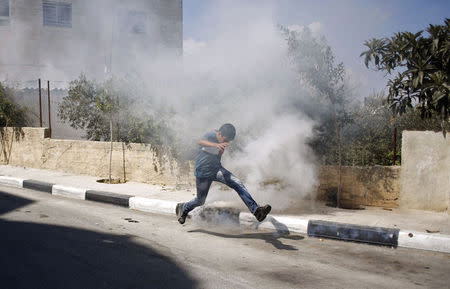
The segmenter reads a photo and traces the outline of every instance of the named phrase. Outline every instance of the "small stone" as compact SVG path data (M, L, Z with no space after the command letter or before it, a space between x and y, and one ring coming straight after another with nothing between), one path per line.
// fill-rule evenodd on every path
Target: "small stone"
M438 233L441 231L437 230L426 230L427 233Z

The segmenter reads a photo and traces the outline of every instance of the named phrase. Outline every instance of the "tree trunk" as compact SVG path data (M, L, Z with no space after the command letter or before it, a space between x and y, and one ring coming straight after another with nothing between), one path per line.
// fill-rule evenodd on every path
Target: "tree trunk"
M2 132L1 131L1 136L2 152L6 166L9 162L8 160L7 145L7 123L6 126L3 128L1 128Z
M3 129L1 137L2 148L2 152L4 157L5 164L8 165L9 163L10 158L12 149L12 144L14 137L14 129L12 129L11 137L11 141L8 137L8 131L7 131L9 123L7 116L5 119L5 127L1 129Z
M445 139L446 137L446 132L445 125L447 118L447 114L446 107L444 106L442 106L441 111L441 124L442 132Z
M113 183L112 182L111 175L112 157L113 141L113 134L112 123L112 119L110 119L110 150L109 167L109 184Z
M342 181L342 153L341 142L339 125L337 121L337 116L335 104L333 102L333 118L335 126L335 131L336 135L335 135L338 146L338 189L336 197L336 201L337 207L341 207L341 201Z
M117 121L117 132L116 141L122 143L123 163L123 182L126 182L126 172L125 155L125 145L123 141L121 141L120 136L120 112L118 112L118 116L119 118ZM117 101L119 101L118 99Z
M126 171L125 156L125 145L122 141L123 160L123 182L126 182Z

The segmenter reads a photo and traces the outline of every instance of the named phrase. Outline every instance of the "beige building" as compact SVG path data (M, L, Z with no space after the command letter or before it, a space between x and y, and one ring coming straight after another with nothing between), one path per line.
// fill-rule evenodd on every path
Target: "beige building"
M40 78L62 83L73 79L83 72L89 77L102 79L112 74L117 75L141 73L159 56L178 57L182 54L182 0L15 0L0 0L0 81L5 79L22 82L33 81Z

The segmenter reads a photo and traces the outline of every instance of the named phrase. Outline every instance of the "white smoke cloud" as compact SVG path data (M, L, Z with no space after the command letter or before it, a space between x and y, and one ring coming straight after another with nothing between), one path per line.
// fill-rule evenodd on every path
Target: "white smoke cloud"
M296 115L287 115L274 118L262 134L251 140L244 148L243 152L232 158L230 162L241 171L247 172L247 178L248 188L254 192L260 202L264 202L272 204L276 210L279 210L296 204L301 201L304 196L309 195L313 195L313 191L317 184L317 180L316 171L313 164L314 160L311 149L306 144L308 138L312 136L312 123L309 119L302 118Z
M231 155L227 151L223 158L223 165L244 181L245 185L258 203L271 203L276 211L289 207L293 202L297 202L307 195L314 194L317 183L315 160L307 143L312 134L314 123L291 105L296 101L309 96L310 92L300 84L286 57L287 48L286 43L271 15L271 6L238 4L240 9L235 9L232 3L222 2L212 7L208 14L215 18L215 34L210 37L207 43L190 39L185 40L182 71L171 93L165 90L166 99L178 113L177 118L173 120L178 128L184 133L183 139L198 139L206 132L217 128L228 121L237 127L237 140L242 146L242 152ZM227 200L238 200L235 194L217 193L218 187L213 187L208 201ZM313 24L314 29L320 29L320 24Z
M275 210L287 207L294 201L315 192L316 178L315 162L307 143L312 134L313 122L293 106L310 95L310 91L301 85L287 58L286 40L281 34L274 18L274 3L270 1L255 1L248 3L232 0L213 2L203 14L214 19L214 32L204 40L189 38L183 41L184 52L182 57L174 58L174 50L166 49L162 44L156 47L152 45L132 45L131 39L119 34L112 38L105 47L90 46L83 41L58 42L47 44L59 48L54 59L45 59L45 68L35 68L43 74L30 75L29 79L45 78L66 83L74 76L67 76L57 68L58 59L73 56L72 62L90 78L97 76L101 80L112 75L119 76L121 71L132 71L144 84L128 89L142 96L142 112L158 113L162 107L176 112L168 121L172 128L179 133L179 138L186 147L195 147L196 140L208 131L219 128L221 124L229 122L237 127L236 143L240 144L243 151L232 155L227 150L223 159L223 165L243 180L250 192L258 203L271 203ZM99 26L98 36L112 35L111 30L119 30L117 12L108 7L108 1L104 1L101 25L95 21L85 27ZM316 22L308 25L313 32L319 32L323 24ZM228 198L223 194L214 194L208 200ZM101 65L92 66L90 59L102 59ZM33 38L25 30L21 35L24 39ZM138 40L140 35L131 35ZM155 17L154 21L162 20ZM155 31L149 30L149 35Z
M316 37L321 33L323 29L323 25L322 23L318 21L315 21L306 26L307 27L308 27L314 37ZM300 33L304 31L305 28L306 27L298 24L294 24L292 25L287 26L291 31L300 32Z
M191 55L199 53L201 53L202 49L207 45L207 43L202 41L197 41L192 38L188 38L183 40L183 54L186 55Z

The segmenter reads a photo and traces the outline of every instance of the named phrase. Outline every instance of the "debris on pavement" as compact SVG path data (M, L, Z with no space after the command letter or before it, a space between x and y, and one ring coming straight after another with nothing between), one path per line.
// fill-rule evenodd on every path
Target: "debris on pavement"
M426 232L429 233L438 233L441 231L437 230L428 230L427 228Z
M125 218L123 219L131 223L139 223L139 221L135 220L134 220L131 218Z

